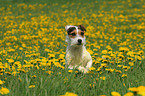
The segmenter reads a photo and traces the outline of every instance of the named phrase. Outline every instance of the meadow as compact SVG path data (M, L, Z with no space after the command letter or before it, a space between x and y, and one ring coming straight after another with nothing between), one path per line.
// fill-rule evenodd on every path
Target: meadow
M145 96L145 26L145 0L0 0L0 70L0 96L63 96ZM80 25L80 24L84 25L87 31L85 32L86 40L86 47L93 59L93 65L88 73L84 74L75 69L71 70L65 68L65 57L67 44L65 41L66 34L65 27L67 25ZM105 60L101 57L107 58Z

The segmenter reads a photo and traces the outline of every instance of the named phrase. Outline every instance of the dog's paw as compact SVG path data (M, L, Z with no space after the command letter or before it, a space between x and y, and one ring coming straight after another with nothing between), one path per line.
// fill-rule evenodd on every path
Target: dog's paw
M88 73L88 69L85 68L83 71L83 73Z
M67 68L72 70L73 68L73 66L70 66Z
M79 66L81 67L78 68L78 70L83 73L88 73L88 69L84 67Z

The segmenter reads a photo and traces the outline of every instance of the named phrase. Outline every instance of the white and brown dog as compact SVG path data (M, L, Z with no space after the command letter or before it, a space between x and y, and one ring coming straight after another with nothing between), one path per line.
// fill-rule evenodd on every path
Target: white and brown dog
M69 69L78 68L78 70L84 73L86 73L90 70L89 69L92 65L92 60L91 56L87 50L86 51L85 44L86 44L85 40L85 36L84 34L86 31L85 27L81 25L77 26L69 25L68 24L65 28L67 32L66 41L68 44L66 52L66 65Z

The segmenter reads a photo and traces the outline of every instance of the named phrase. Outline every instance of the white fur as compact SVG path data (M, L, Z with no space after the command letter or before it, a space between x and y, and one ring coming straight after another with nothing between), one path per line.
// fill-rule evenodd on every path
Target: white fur
M64 28L66 28L66 32L70 27L75 27L77 32L76 36L74 37L76 38L69 38L68 34L66 37L66 41L68 44L66 51L66 65L69 69L78 68L79 71L86 73L90 70L89 69L92 65L92 60L91 56L87 50L86 51L85 44L85 35L84 38L78 34L78 27L76 26L70 25L68 25ZM77 45L78 43L78 39L81 39L82 40L82 44L81 45Z

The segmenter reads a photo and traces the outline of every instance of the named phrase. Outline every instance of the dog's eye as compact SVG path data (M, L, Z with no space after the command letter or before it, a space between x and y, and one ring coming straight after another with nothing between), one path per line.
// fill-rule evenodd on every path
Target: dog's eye
M73 33L70 35L74 36L77 34Z
M84 34L84 32L81 32L82 37Z

